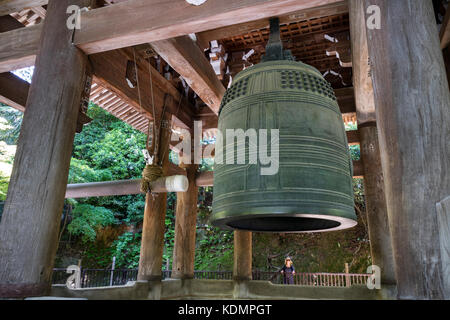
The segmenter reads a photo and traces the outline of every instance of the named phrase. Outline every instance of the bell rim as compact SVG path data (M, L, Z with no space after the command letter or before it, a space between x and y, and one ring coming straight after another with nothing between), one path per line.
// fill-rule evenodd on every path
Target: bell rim
M263 208L252 208L247 214L231 215L226 211L219 212L213 214L213 218L212 225L225 230L236 230L263 233L320 233L346 230L354 227L358 224L356 214L354 214L354 218L349 216L349 212L347 210L337 209L321 209L321 213L292 213L292 208L283 208L277 207L277 214L269 207L265 207ZM251 219L257 219L260 218L302 218L318 220L323 220L340 223L338 226L331 228L312 230L292 231L269 231L244 228L239 228L230 226L230 223L242 220ZM260 209L264 209L268 213L265 213ZM259 211L257 212L251 213L251 211ZM324 213L327 211L331 213Z

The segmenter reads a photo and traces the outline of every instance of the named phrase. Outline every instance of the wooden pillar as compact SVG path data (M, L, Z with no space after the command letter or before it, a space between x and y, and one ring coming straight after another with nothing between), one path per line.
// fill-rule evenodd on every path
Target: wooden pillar
M72 148L86 75L86 56L71 43L73 31L66 27L66 10L69 5L82 2L77 0L50 0L40 42L40 49L36 61L36 66L26 106L6 202L0 228L0 297L19 297L45 295L49 293L53 263L57 248L58 235L66 188Z
M140 255L138 275L138 280L160 280L162 271L162 260L164 245L165 222L167 199L167 193L157 193L155 194L147 193L146 196ZM167 177L169 166L169 146L171 134L170 127L168 123L172 116L166 113L163 120L163 128L160 139L160 145L159 156L162 161L163 174Z
M450 169L449 145L450 137L450 96L432 3L432 1L414 0L398 0L394 1L374 0L365 0L365 7L376 4L381 10L381 29L367 29L370 59L371 61L383 172L385 179L385 190L392 240L397 280L398 294L399 299L433 299L450 298L448 294L448 283L444 282L443 266L450 264L449 251L440 250L440 239L446 239L450 236L438 222L437 207L447 209L441 212L449 222L450 211L443 201L450 195L450 180L448 176Z
M375 123L369 123L364 126L360 127L361 153L364 169L364 190L371 252L372 260L372 264L380 267L381 271L381 280L382 284L390 284L395 285L396 281L392 245L384 186L384 180L382 170L377 128Z
M395 284L395 272L386 201L384 190L384 183L377 132L374 94L370 70L367 38L362 0L350 0L349 4L353 65L353 79L358 125L360 138L361 154L364 170L364 188L369 235L371 249L372 263L380 267L381 271L381 280L383 284Z
M234 257L233 278L234 280L243 281L252 279L252 232L243 231L236 230L234 233Z
M195 182L198 166L195 164L188 165L181 163L180 167L185 168L187 173L187 177L189 181L189 187L187 192L181 192L177 193L176 217L175 224L175 233L173 259L172 270L172 278L179 279L192 279L194 276L195 244L196 234L197 204L198 196L198 188Z

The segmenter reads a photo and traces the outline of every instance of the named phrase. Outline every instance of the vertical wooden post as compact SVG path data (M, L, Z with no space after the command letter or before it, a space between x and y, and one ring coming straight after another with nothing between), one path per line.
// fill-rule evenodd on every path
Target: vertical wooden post
M199 166L195 164L190 164L188 165L181 163L180 167L185 168L187 172L187 177L189 182L189 186L187 192L181 192L177 193L176 217L175 222L175 233L172 269L172 278L179 279L192 279L194 275L195 244L196 234L197 203L198 197L198 188L195 182L196 174Z
M54 258L56 253L59 227L64 201L73 142L84 84L86 77L85 73L87 60L86 56L71 43L73 30L69 30L66 25L68 5L83 3L78 0L50 0L40 42L40 48L36 61L36 67L27 102L6 202L0 228L0 297L18 297L44 295L49 293Z
M345 275L346 281L346 287L351 287L351 284L349 272L349 267L348 263L345 263L345 271L346 277Z
M381 282L384 284L396 285L396 281L394 261L386 200L384 189L384 179L382 171L380 151L376 123L365 123L359 128L361 145L361 157L363 162L364 172L364 192L366 204L368 227L372 260L372 264L380 267L381 273Z
M449 237L440 233L436 206L450 194L450 180L447 175L450 170L449 144L450 138L450 96L432 3L431 1L415 0L398 0L394 1L374 0L365 0L365 8L374 4L380 8L381 29L367 29L370 59L372 64L372 72L382 162L388 211L392 240L397 280L398 294L399 299L441 299L446 297L442 269L442 264L449 263L449 253L440 250L440 237ZM372 16L366 12L366 18Z
M235 230L234 233L234 260L233 275L233 279L239 281L252 280L252 233L247 231L243 231Z
M361 156L364 169L364 189L372 260L373 264L379 266L381 270L381 281L385 284L395 284L395 272L386 200L384 190L384 184L376 125L376 116L374 96L369 59L367 37L365 25L364 6L362 0L350 0L349 4L353 65L353 77L358 125L360 136Z
M162 272L162 260L164 245L165 222L167 199L167 193L154 193L156 194L147 193L144 214L140 255L138 275L138 280L161 280ZM169 122L171 118L170 114L165 113L163 120L162 118L163 128L161 133L160 142L159 157L162 161L163 174L168 176L169 156L169 147L171 132ZM160 117L154 117L157 119Z

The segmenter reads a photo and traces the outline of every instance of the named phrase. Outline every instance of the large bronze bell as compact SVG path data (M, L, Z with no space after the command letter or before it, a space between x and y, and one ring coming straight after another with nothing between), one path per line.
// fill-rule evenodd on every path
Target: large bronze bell
M215 159L213 212L211 220L213 225L224 228L263 232L318 232L347 229L356 225L352 183L352 164L345 129L333 89L317 69L300 62L295 62L289 52L283 50L280 38L278 19L272 19L270 39L262 62L239 73L224 96L219 117L219 130L223 140L217 143ZM238 162L238 139L231 135L227 142L227 129L241 129L245 132L252 128L257 130L267 129L267 153L270 154L272 144L278 142L278 172L272 175L263 175L261 170L268 166L260 161L250 164L249 159L255 155L255 135L248 134L244 142L246 163ZM260 148L265 137L259 135L257 143ZM271 129L278 129L278 140L276 132Z

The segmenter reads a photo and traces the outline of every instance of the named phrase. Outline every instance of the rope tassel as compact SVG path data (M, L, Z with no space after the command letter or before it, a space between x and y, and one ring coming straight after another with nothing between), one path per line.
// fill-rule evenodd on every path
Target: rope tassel
M163 177L163 171L161 166L155 165L146 165L142 173L141 186L141 192L142 192L146 193L151 192L151 183L162 177Z

